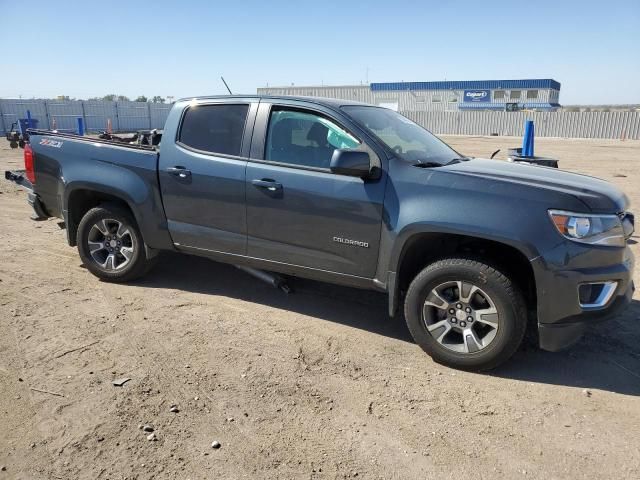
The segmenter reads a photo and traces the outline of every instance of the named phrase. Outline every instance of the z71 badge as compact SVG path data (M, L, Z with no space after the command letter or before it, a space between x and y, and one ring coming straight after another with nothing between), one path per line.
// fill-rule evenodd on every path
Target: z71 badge
M41 145L48 146L56 148L60 148L63 144L63 142L62 141L47 139L41 139L39 143Z

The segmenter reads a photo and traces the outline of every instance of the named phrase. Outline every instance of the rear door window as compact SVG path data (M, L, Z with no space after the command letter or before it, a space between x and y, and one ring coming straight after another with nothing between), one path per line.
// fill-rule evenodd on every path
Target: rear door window
M196 105L188 108L184 115L178 141L185 146L208 153L236 156L240 156L242 142L247 114L249 108L248 104L211 104L209 105Z

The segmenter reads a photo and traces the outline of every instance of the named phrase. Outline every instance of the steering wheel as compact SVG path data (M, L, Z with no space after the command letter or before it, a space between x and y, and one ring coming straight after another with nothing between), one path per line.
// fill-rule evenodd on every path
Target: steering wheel
M399 145L395 145L397 146L392 147L392 150L396 153L400 155L403 153L403 150L401 146Z

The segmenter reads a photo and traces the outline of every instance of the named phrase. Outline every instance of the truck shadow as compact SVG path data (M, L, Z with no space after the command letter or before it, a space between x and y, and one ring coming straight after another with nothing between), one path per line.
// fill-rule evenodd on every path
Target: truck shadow
M242 300L342 324L406 342L413 342L411 336L404 322L392 322L387 315L387 295L382 293L340 286L298 278L287 277L288 284L292 287L293 293L286 294L280 290L257 279L233 266L212 261L199 257L168 252L164 252L152 271L140 280L131 284L149 288L167 288L205 294L218 295Z
M634 299L626 310L611 320L594 326L586 332L582 340L569 349L561 352L545 352L532 345L526 345L515 355L512 360L490 373L494 376L525 381L568 386L586 389L599 389L629 395L640 396L640 301Z
M391 320L387 314L387 296L382 293L361 290L302 279L290 279L294 293L288 295L254 278L232 266L197 257L164 252L153 272L131 285L149 288L166 288L229 297L289 311L337 323L409 343L414 342L400 314ZM488 374L495 377L589 389L599 389L629 395L640 396L640 301L634 300L628 309L618 317L589 331L577 345L566 351L555 353L541 351L531 344L525 344L508 363ZM423 355L417 348L416 355Z

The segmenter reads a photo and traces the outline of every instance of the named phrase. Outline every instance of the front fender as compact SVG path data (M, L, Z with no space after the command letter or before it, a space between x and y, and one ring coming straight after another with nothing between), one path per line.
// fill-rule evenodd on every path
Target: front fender
M391 253L387 262L389 271L396 271L405 244L414 234L433 233L463 235L505 244L517 249L529 260L536 258L543 252L554 248L561 240L548 216L548 208L559 205L568 208L579 208L580 202L570 195L562 192L519 185L454 173L443 167L439 169L429 169L417 168L405 162L391 162L390 166L393 170L385 199L386 221Z
M402 260L402 255L405 247L411 239L413 237L424 234L446 234L463 236L496 242L510 246L519 251L531 261L539 256L539 251L529 238L524 238L513 232L504 232L497 231L491 228L483 228L477 225L459 225L448 223L417 222L405 226L398 234L393 244L389 262L389 271L396 271Z
M531 261L538 257L538 252L535 246L529 241L521 241L497 232L479 228L471 228L465 225L464 227L457 225L419 222L405 226L399 233L394 241L389 261L389 268L387 276L387 289L389 297L389 314L392 318L397 311L399 300L398 272L407 246L413 238L426 234L432 234L455 235L475 238L481 240L486 240L509 246L518 251Z

